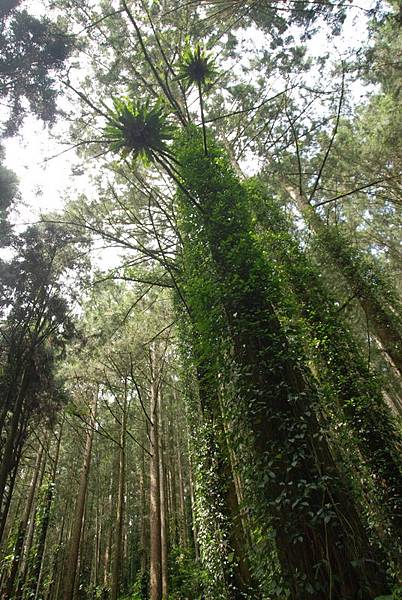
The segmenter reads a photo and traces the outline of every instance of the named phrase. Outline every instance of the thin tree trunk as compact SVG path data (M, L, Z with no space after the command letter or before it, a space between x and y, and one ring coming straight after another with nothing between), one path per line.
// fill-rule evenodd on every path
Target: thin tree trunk
M0 517L4 514L2 508L5 489L6 488L7 480L15 462L15 456L14 452L18 435L18 430L21 425L21 420L23 403L25 398L25 394L29 384L29 378L25 372L14 406L7 438L5 443L4 450L0 466Z
M166 498L165 475L165 470L163 446L163 434L161 402L161 394L159 391L158 398L158 408L159 430L159 461L160 497L161 519L161 568L162 590L162 599L166 600L168 595L168 562L167 551L168 547L167 532L167 505Z
M190 455L189 462L190 460L189 469L189 488L190 494L191 506L192 520L191 518L193 536L194 552L195 560L198 561L200 557L199 556L199 550L197 530L197 524L195 518L195 500L194 493L193 474L193 470L191 457Z
M184 478L182 461L182 457L179 444L179 440L177 439L176 453L178 469L178 486L180 513L180 542L183 547L187 547L189 542L188 541L187 520L185 500L184 487Z
M35 561L31 579L35 582L34 586L35 592L35 600L37 600L41 585L41 579L45 549L52 505L58 465L60 453L60 449L63 429L63 424L62 422L57 441L55 455L53 461L53 468L50 482L48 484L44 500L44 505L40 531L38 536L38 540Z
M141 579L144 575L147 567L147 540L146 513L147 509L146 504L145 473L145 453L143 449L141 451L140 485L140 521L139 525L140 529L140 546L139 550L140 554L140 565Z
M3 512L0 519L0 540L3 544L3 540L7 539L8 533L12 523L9 517L9 511L16 480L16 479L20 457L19 459L19 455L15 462L16 463L10 476L9 484L6 499L3 506ZM19 448L18 454L20 455L22 448Z
M110 522L108 530L105 527L105 545L103 565L103 583L104 587L108 587L110 579L110 566L112 550L113 538L113 530L112 526L113 510L114 488L115 478L115 470L113 467L112 470L110 480L110 491L108 501L108 513Z
M65 502L65 509L62 514L62 520L57 544L54 553L52 564L52 572L51 581L46 598L49 600L53 600L58 598L62 571L61 566L63 561L59 559L62 558L62 547L65 527L66 519L66 513L68 502Z
M13 552L14 557L12 563L11 570L7 582L6 592L10 598L12 598L14 589L15 582L22 556L23 545L29 518L31 514L33 503L37 488L37 485L41 469L41 465L43 456L43 445L41 445L37 456L27 499L23 515L18 527L15 544Z
M38 506L38 493L42 485L43 479L45 474L45 470L47 462L47 454L43 457L39 475L36 494L34 498L33 506L30 517L28 529L24 543L24 546L22 554L18 587L16 595L16 600L22 597L25 584L28 579L29 570L31 566L30 562L33 556L31 556L33 547L36 522L36 517ZM47 434L44 444L47 444Z
M69 549L64 567L65 571L63 585L63 600L73 600L74 591L77 571L83 519L88 479L91 461L94 429L96 419L97 397L97 391L94 391L90 409L89 426L86 433L86 440L84 454L74 515L71 536L69 544Z
M125 483L125 466L126 444L127 416L127 404L128 400L127 387L127 380L124 381L124 392L120 432L119 463L118 492L117 499L117 508L115 525L114 552L112 571L111 600L117 600L119 594L121 581L122 546L123 538L124 501Z
M151 370L152 374L150 411L152 423L150 430L150 451L152 455L150 459L150 600L161 600L162 596L161 561L161 517L160 494L159 457L158 412L157 406L158 402L159 377L157 372L158 366L156 365L155 348L151 347Z

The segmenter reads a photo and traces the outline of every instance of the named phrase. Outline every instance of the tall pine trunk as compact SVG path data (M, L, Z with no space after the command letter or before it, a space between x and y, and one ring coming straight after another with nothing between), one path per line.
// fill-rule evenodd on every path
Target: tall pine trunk
M159 469L160 491L161 532L161 573L162 599L167 600L168 594L168 541L167 537L168 533L167 524L167 502L166 495L165 472L164 450L163 445L164 438L163 433L162 404L162 396L159 390L158 399L159 434Z
M84 453L74 514L68 553L64 566L63 591L63 600L73 600L75 585L77 574L80 544L85 503L92 453L92 447L95 423L96 421L97 397L97 391L94 391L90 407L89 424L86 433L86 440Z
M16 540L13 552L13 559L10 573L7 582L7 590L6 592L10 598L13 597L14 587L19 567L21 561L24 542L26 531L31 513L35 496L37 489L37 484L40 479L40 474L44 448L41 444L39 451L38 451L28 495L23 514L17 530Z
M161 600L162 596L161 549L161 515L160 492L159 442L159 420L158 409L159 383L159 365L157 365L157 358L154 346L152 347L150 353L152 379L151 384L150 411L152 424L150 428L150 451L151 455L150 460L150 600Z
M123 533L124 511L125 477L126 442L127 424L127 405L128 401L127 386L127 380L124 381L124 392L122 410L119 445L118 486L115 526L114 545L111 585L111 600L117 600L119 595L121 580L122 555Z

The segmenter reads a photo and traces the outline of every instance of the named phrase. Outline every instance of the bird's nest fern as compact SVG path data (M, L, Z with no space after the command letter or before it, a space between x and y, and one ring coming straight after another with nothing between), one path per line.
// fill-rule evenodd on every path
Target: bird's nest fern
M110 149L115 152L120 153L123 159L131 154L133 159L139 158L146 164L154 162L157 156L170 156L168 143L173 137L175 128L169 123L168 117L161 102L152 105L148 102L143 103L127 98L117 99L113 99L114 109L108 111L109 121L104 130L104 135L110 143Z

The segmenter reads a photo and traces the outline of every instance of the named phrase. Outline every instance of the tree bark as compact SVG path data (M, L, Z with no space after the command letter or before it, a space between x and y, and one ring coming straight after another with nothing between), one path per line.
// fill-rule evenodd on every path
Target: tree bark
M111 600L117 600L120 591L122 552L124 509L125 475L126 442L127 420L127 404L128 400L127 387L127 380L124 381L124 394L121 420L119 454L119 471L118 484L117 507L115 524L114 553L112 571Z
M151 385L150 412L152 423L150 430L150 451L152 455L150 459L150 600L162 600L161 555L161 518L159 462L159 434L158 411L159 378L157 360L155 349L153 346L150 353L152 378Z
M37 485L40 473L44 448L41 444L37 457L34 469L27 499L23 515L18 527L15 544L13 552L14 557L12 563L10 574L7 581L6 593L11 599L13 596L15 582L22 556L23 545L29 518L31 514L33 503L37 488Z
M29 385L29 376L25 371L24 374L23 379L14 405L8 433L0 466L0 516L3 515L2 507L5 489L9 475L12 470L15 460L15 456L13 456L18 435L18 429L21 428L21 424L22 410L26 392Z
M50 519L51 510L54 496L54 492L58 466L63 428L63 424L62 422L57 441L55 455L53 461L53 468L50 481L47 486L44 502L43 513L38 538L36 554L31 579L34 583L33 590L35 593L34 598L37 600L39 595L41 585L42 571L44 562L45 548Z
M373 598L388 591L389 587L375 551L371 546L354 502L334 461L315 413L316 391L307 380L298 346L289 340L276 313L284 301L283 292L273 267L254 240L246 193L230 169L220 149L209 144L208 149L212 158L203 156L202 142L194 128L185 132L176 148L183 184L189 195L184 196L180 207L185 241L189 248L187 280L192 283L191 277L200 279L200 260L204 260L209 285L215 287L217 307L223 309L219 334L216 319L210 321L211 310L204 307L191 285L185 286L186 301L193 315L199 314L200 337L209 332L210 353L215 351L217 334L231 341L233 364L238 383L232 407L236 412L236 429L249 428L256 463L253 468L253 492L259 499L256 505L274 529L276 546L281 567L292 600L299 600L313 593L315 600L343 599L352 600L362 594ZM243 462L244 472L251 476L250 465ZM192 198L197 198L201 204L194 207ZM219 362L220 373L224 372L223 364Z
M161 569L162 591L162 599L166 600L168 596L168 560L167 553L168 549L167 530L167 510L166 493L165 468L163 446L163 426L161 405L162 405L160 390L158 396L158 408L159 430L159 461L160 499L161 521Z
M89 425L86 434L86 440L78 491L73 519L73 522L67 557L64 567L65 571L63 583L63 600L73 600L81 537L83 519L90 466L91 462L94 428L96 420L97 398L97 391L94 391L90 408Z
M305 198L288 187L287 190L308 222L320 239L322 244L335 265L345 278L351 290L360 303L368 319L371 323L376 336L380 342L383 350L402 377L402 322L397 327L393 313L393 307L387 307L385 299L380 300L373 292L372 285L363 275L359 269L354 268L354 262L351 258L350 249L345 241L343 246L335 246L328 235L330 228L325 225L321 218L308 203Z

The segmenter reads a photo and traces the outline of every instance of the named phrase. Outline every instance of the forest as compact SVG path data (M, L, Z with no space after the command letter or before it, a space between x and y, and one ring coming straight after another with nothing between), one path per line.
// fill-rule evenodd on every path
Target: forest
M0 0L0 600L401 600L402 551L402 0ZM47 164L42 176L51 194L28 194L21 168L22 154L10 154L11 144L26 144L35 136L52 151L29 159ZM69 183L61 193L50 166L58 161Z

